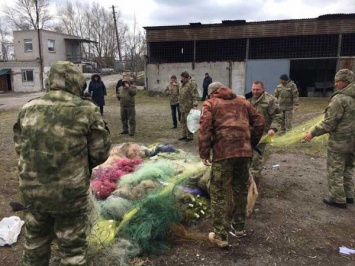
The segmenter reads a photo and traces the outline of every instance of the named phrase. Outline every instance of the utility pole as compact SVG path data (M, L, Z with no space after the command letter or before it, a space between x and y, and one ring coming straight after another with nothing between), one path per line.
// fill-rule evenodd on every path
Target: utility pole
M115 6L113 5L112 4L113 16L116 32L117 47L118 49L119 61L123 62L122 61L121 49L120 45L118 33L117 22L115 10Z
M44 90L43 77L43 66L42 49L41 38L40 33L39 18L38 1L39 0L34 0L35 4L36 12L36 22L38 38L39 55L40 71L40 80L41 88L42 92Z

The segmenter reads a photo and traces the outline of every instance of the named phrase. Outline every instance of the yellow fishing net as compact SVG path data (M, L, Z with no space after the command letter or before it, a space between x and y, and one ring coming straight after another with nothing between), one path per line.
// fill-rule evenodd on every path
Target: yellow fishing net
M324 118L324 115L321 115L314 118L304 122L300 125L296 126L290 131L285 134L277 134L273 136L266 135L261 138L260 143L268 143L273 150L282 150L292 152L300 152L308 154L317 154L319 155L324 153L326 149L327 142L329 135L327 134L321 135L323 136L313 138L311 142L305 142L304 139L305 134L313 129L317 125L321 123Z

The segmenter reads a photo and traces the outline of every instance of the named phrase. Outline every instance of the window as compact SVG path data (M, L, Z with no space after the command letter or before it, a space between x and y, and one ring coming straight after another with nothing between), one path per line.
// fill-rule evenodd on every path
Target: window
M48 51L51 52L55 52L55 40L48 40Z
M22 81L25 82L33 82L34 80L33 70L22 70Z
M33 50L33 46L32 39L24 39L24 44L25 52L32 52Z

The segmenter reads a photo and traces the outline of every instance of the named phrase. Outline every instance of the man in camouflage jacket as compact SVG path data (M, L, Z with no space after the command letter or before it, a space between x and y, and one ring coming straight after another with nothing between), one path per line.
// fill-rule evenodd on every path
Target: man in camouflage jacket
M207 167L212 162L212 168L210 189L211 203L211 209L213 220L214 232L209 234L210 241L216 244L220 247L224 247L228 246L228 233L231 229L236 236L243 236L245 233L244 228L248 190L249 170L249 165L252 154L252 146L257 145L262 135L264 128L264 118L247 100L241 97L237 97L234 92L230 89L217 82L209 84L208 91L211 98L204 102L200 121L199 136L199 154L204 163ZM231 228L230 230L227 209L227 192L229 186L232 186L234 207L232 217ZM210 160L212 148L213 160Z
M280 109L278 104L278 100L273 96L266 92L264 85L262 81L254 81L252 85L252 98L248 99L252 106L264 116L265 122L265 126L264 133L269 134L267 135L272 136L280 129L280 125L282 121L282 113ZM253 155L250 170L254 177L254 179L258 189L260 189L261 176L261 172L263 164L263 155L253 150ZM263 154L268 143L264 142L257 145L258 148Z
M177 79L175 75L172 75L170 81L169 85L167 86L165 90L165 94L169 97L170 102L171 112L173 123L173 129L177 128L177 120L181 121L181 115L179 103L179 85L177 81ZM178 120L176 115L176 114L178 115Z
M341 69L335 76L335 86L336 90L330 98L329 104L325 112L325 119L311 131L306 133L305 140L309 141L314 137L329 133L329 138L327 156L327 174L329 194L329 198L325 198L323 201L325 204L341 208L346 208L347 204L354 204L354 192L355 186L354 182L355 162L355 90L354 73L347 69Z
M135 104L135 95L137 94L137 90L135 86L132 85L129 77L125 77L122 82L122 86L117 90L116 96L119 101L120 101L120 105L121 119L123 127L123 131L120 133L121 135L128 134L131 136L134 136L136 128L136 123L135 116L136 118ZM129 123L129 128L128 126Z
M16 151L20 156L18 164L18 171L20 183L20 192L23 202L26 207L25 212L26 240L23 261L23 265L30 266L49 265L51 242L56 236L58 240L58 247L62 255L61 265L86 265L86 234L88 222L87 212L88 204L89 183L91 174L91 169L107 159L110 146L110 138L97 106L92 101L81 98L85 78L73 63L59 61L51 67L45 88L50 91L40 98L34 99L23 106L14 127L14 138Z
M197 88L196 83L191 81L189 73L185 71L181 73L181 78L182 82L179 89L179 102L181 114L181 121L180 119L181 126L181 130L182 136L178 140L193 141L193 134L188 130L187 125L187 117L189 113L192 108L196 108L198 105L199 96Z
M292 122L293 112L298 110L299 106L299 93L296 85L286 74L280 75L280 84L276 87L275 91L274 96L278 99L280 108L282 112L282 125L281 131L284 132L288 131L292 129Z

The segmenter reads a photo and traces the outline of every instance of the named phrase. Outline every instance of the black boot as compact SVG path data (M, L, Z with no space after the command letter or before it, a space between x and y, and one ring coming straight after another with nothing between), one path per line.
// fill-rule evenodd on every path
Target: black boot
M324 198L323 201L323 203L328 204L326 205L333 206L339 208L345 209L347 208L347 204L345 203L339 203L335 202L329 198Z

